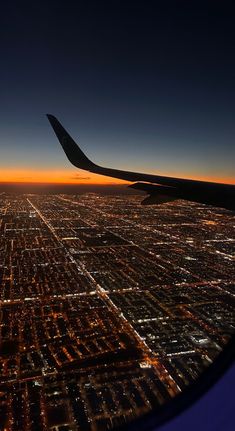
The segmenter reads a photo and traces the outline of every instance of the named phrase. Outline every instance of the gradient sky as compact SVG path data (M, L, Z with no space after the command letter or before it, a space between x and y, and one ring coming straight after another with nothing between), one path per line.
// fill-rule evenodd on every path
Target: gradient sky
M0 90L0 181L103 182L116 180L95 176L72 167L67 160L45 116L47 112L54 114L94 161L110 167L167 175L235 183L235 143L235 35L232 2L202 1L99 1L22 1L12 1L1 7L0 37L1 49Z

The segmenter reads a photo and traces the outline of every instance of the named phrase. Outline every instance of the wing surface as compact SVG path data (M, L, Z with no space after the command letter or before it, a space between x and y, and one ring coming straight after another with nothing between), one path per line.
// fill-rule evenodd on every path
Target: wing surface
M127 171L103 167L92 162L84 153L57 119L54 115L47 114L48 119L67 157L72 164L78 168L98 174L137 183L130 186L132 187L147 192L151 197L150 201L145 199L145 204L157 204L177 199L184 199L207 204L232 210L235 210L235 185L224 184L179 178ZM163 186L159 190L159 185ZM168 201L165 196L169 197ZM158 196L158 199L153 199Z

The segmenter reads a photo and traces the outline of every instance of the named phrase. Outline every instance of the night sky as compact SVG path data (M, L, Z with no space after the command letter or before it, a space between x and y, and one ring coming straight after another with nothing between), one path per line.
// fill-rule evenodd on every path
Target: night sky
M235 38L233 2L221 1L166 1L53 1L13 1L1 8L0 36L1 56L0 79L0 181L23 181L102 182L102 178L77 170L68 162L44 114L51 113L56 116L88 155L96 162L110 167L175 176L235 183L234 161L235 157Z

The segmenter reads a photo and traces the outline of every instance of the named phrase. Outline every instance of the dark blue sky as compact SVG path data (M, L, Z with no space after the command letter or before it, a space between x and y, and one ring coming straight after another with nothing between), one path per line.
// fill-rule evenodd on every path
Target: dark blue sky
M2 7L0 28L1 54L0 84L1 88L0 167L3 173L7 169L65 170L69 175L75 171L66 160L52 132L45 116L47 112L54 113L80 143L83 149L98 162L124 169L200 178L235 179L235 147L234 143L235 129L235 35L232 2L220 1L95 1L51 1L13 1Z

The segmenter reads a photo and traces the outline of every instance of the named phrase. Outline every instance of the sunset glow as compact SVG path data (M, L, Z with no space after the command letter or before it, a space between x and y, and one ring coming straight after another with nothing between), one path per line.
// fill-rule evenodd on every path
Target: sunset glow
M17 169L1 169L0 174L0 183L37 183L64 184L93 185L104 185L129 184L128 182L121 180L78 170L55 170L51 169L43 170ZM195 180L209 181L214 182L230 184L235 184L235 177L223 177L201 176L193 175L189 176L184 173L176 172L173 173L169 171L170 172L155 172L155 174L164 175L174 177L182 177Z
M7 169L1 169L0 174L0 182L28 183L41 183L64 184L92 184L96 185L105 184L123 184L127 183L124 181L87 172L70 170L55 170L51 169L43 170L31 170L17 169L13 170Z

